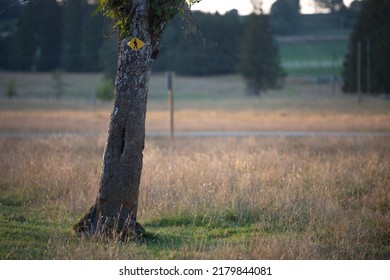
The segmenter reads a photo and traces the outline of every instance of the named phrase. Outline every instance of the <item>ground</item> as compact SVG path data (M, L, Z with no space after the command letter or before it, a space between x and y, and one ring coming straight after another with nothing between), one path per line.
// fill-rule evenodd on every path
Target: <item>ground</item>
M141 186L139 218L147 232L139 242L120 242L116 240L89 239L72 233L71 228L93 203L97 191L103 151L111 104L97 101L89 96L99 76L64 75L64 79L69 85L69 94L59 100L55 99L50 86L42 87L41 94L28 92L40 78L50 80L49 74L30 80L30 84L17 83L18 99L0 99L0 149L2 156L0 163L0 259L388 259L390 255L389 239L390 233L389 185L390 181L390 140L388 136L330 137L203 137L187 138L147 137L144 157L144 168ZM175 126L178 131L320 131L390 132L390 102L379 98L364 98L360 105L354 96L344 96L330 85L290 83L283 90L267 92L262 98L243 97L244 84L238 76L204 78L177 78L175 82ZM164 75L153 75L151 84L147 120L147 132L160 132L169 130L169 117ZM83 83L79 96L75 95L78 83ZM0 85L6 85L7 76L1 75Z

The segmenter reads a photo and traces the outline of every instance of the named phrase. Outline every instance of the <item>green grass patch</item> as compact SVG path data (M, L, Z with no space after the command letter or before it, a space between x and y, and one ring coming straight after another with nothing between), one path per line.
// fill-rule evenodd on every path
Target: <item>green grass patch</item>
M261 230L257 221L252 217L240 217L231 211L227 211L220 215L209 213L202 213L170 215L157 219L151 219L143 222L147 232L139 242L115 242L93 238L86 238L80 235L76 235L71 232L72 219L63 220L63 209L57 209L52 206L38 206L11 196L7 196L0 199L0 259L64 259L73 258L80 259L91 258L102 259L107 258L109 250L114 250L115 254L111 258L164 259L186 258L185 249L192 253L187 258L196 258L195 251L212 251L212 248L227 244L244 248L254 234L270 234Z
M51 239L54 234L69 234L71 225L67 216L63 215L63 211L54 205L44 204L43 200L34 200L33 197L15 192L3 185L0 189L0 259L50 259L55 257L50 254L50 247Z
M229 211L221 216L215 216L209 213L203 213L185 214L173 215L154 220L147 221L144 225L147 231L144 240L146 247L150 252L152 258L157 258L170 259L183 254L183 247L194 252L202 246L204 250L212 250L212 248L228 243L237 246L246 246L251 237L256 234L260 234L260 228L257 222L253 220L239 219L234 215L233 217Z
M0 199L0 253L0 259L47 259L47 245L50 238L50 233L52 230L51 225L46 222L39 210L29 208L24 202L14 198L8 197L4 197Z
M293 75L318 76L335 75L341 77L342 64L347 51L348 41L338 41L312 42L311 41L285 42L279 44L281 60L283 66L288 75Z

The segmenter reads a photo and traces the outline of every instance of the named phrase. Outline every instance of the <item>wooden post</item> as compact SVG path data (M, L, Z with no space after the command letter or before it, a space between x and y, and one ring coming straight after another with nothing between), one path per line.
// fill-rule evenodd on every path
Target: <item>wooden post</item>
M369 94L371 91L371 44L370 39L367 39L367 53L366 51L367 59L367 67L366 65L367 73L367 88L366 92Z
M357 87L358 101L360 104L362 100L361 79L361 44L360 40L357 44Z
M166 80L168 92L168 99L170 114L170 135L172 139L174 136L174 92L173 87L174 72L167 72L166 75Z
M332 92L333 96L335 94L336 86L336 69L337 65L336 67L337 59L335 54L333 51L332 56L332 81L331 79L332 85Z

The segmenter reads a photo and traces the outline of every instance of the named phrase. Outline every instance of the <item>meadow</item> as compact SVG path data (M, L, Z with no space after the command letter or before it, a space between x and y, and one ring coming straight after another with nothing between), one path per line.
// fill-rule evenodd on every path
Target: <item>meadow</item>
M85 237L73 233L71 228L93 203L97 192L106 132L112 104L91 100L88 96L94 84L85 76L83 82L89 81L84 95L60 99L50 98L40 99L28 95L30 85L25 87L19 85L19 98L0 100L0 259L390 259L390 137L233 137L187 138L147 137L144 154L144 166L140 191L139 219L147 233L136 243ZM390 100L365 97L359 105L355 97L332 92L331 86L290 83L282 91L269 91L260 98L245 97L242 92L244 85L238 76L193 79L177 77L175 89L176 99L176 129L183 131L279 131L327 131L390 132ZM147 121L147 131L164 131L168 129L169 117L163 76L154 76L151 83ZM44 134L48 132L74 132L75 134ZM47 87L42 94L50 95L51 88ZM73 85L72 77L64 76Z
M308 75L329 76L334 75L340 77L342 73L342 66L347 52L348 44L348 40L339 40L333 36L333 40L323 41L309 40L313 38L313 37L308 36L308 38L286 41L279 43L279 47L282 64L288 75Z

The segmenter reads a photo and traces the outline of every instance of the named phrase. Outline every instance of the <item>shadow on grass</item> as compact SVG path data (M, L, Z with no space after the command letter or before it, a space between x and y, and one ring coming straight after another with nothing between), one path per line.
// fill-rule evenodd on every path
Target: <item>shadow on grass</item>
M149 221L143 224L146 230L141 242L145 244L150 250L177 250L185 246L193 246L200 243L204 243L210 245L223 241L233 242L244 239L257 231L257 224L258 220L251 216L241 217L229 211L220 215L200 214L202 215L184 214L180 214L168 216L163 218Z

